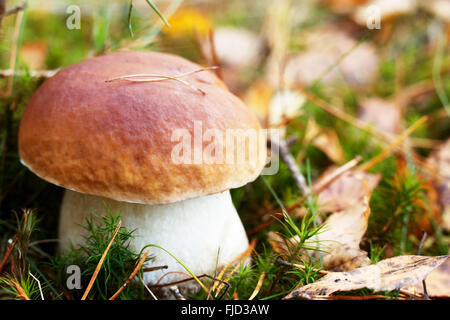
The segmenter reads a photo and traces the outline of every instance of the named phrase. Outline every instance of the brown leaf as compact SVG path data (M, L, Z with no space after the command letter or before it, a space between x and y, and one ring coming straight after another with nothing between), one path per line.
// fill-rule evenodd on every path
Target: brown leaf
M36 70L45 68L45 61L47 56L48 48L48 44L45 42L27 42L22 45L20 52L21 59L25 62L30 70Z
M441 205L443 213L442 214L442 226L445 230L450 231L450 139L449 139L432 154L427 160L428 164L435 169L435 175L431 179L432 184L434 185L438 193L440 205Z
M361 266L359 263L367 264L371 262L367 257L367 253L359 249L359 245L367 228L370 211L367 197L364 202L356 205L343 211L332 214L325 223L325 231L318 236L321 242L325 246L324 250L328 250L328 254L323 255L323 262L326 269L337 270L349 270ZM357 256L359 258L354 260Z
M322 258L324 269L337 271L350 270L366 265L370 264L370 260L367 255L367 252L360 250L359 245L367 227L370 210L368 203L368 197L364 197L364 201L351 207L346 210L334 213L324 222L323 231L314 238L304 244L309 248L315 248L307 251L304 250L299 252L303 260L307 261L311 258L317 259ZM277 233L271 232L268 235L268 241L276 252L287 256L297 244L299 240L297 236L293 237L286 241Z
M246 92L243 98L245 103L253 112L258 118L264 127L267 127L269 108L270 101L272 98L274 91L270 85L263 80L259 80L254 83Z
M353 12L359 6L364 4L368 2L370 0L322 0L324 3L330 10L339 14L349 14Z
M354 170L343 174L331 183L326 188L319 192L317 200L319 209L325 212L333 212L340 211L353 206L361 202L366 194L364 180L367 184L370 193L376 187L381 179L381 174L371 174ZM313 183L313 191L315 185L319 185L322 179L325 179L327 175L333 172L334 168L329 168Z
M319 126L315 121L309 119L304 141L312 143L316 147L326 154L330 159L336 163L343 162L345 158L344 153L340 144L339 139L335 131L331 129Z
M374 126L376 128L387 133L394 134L399 134L401 131L401 126L402 112L400 107L393 101L384 100L379 98L371 98L360 101L360 107L359 114L358 118L368 123L372 123Z
M320 28L305 35L305 44L306 50L289 58L284 71L284 77L287 84L307 86L318 80L325 84L329 84L341 80L345 80L349 85L357 87L363 87L371 84L376 79L378 70L378 57L374 45L367 42L358 44L357 40L334 25L330 25Z
M450 2L447 0L423 0L419 3L424 9L428 10L431 13L437 18L448 23L449 21L450 23Z
M220 27L215 29L214 30L214 39L215 49L222 65L226 68L239 69L257 66L261 59L264 47L264 43L261 37L257 34L243 28L227 27ZM202 44L204 53L211 54L210 41L204 41ZM211 60L212 60L212 57L206 57Z
M298 297L307 298L318 296L327 296L338 291L348 291L366 288L372 289L376 291L389 291L402 288L406 286L413 285L421 281L432 271L443 263L450 256L437 256L433 257L417 256L412 255L410 256L399 256L392 258L383 260L373 265L366 266L346 272L332 272L315 282L311 284L297 288L283 299L289 299Z
M450 297L450 260L447 261L431 272L425 279L427 291L428 296L433 297ZM422 295L424 291L422 282L415 285L405 288L404 291L414 295L418 294Z

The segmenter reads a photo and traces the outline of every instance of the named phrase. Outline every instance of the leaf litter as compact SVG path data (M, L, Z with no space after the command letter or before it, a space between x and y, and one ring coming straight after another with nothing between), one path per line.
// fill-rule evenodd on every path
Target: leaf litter
M328 296L337 291L349 291L358 289L367 288L377 291L391 291L396 289L400 289L406 286L413 285L425 279L428 274L447 260L449 255L430 257L411 255L407 255L386 259L381 261L376 264L366 266L345 272L331 272L322 278L315 282L295 289L283 299L302 298L309 299L313 297L322 296Z

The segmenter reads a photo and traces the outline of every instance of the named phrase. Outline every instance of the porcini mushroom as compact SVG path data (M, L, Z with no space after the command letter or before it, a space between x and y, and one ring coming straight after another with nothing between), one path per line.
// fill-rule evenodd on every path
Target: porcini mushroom
M201 67L183 58L168 54L149 52L117 52L89 59L63 69L42 84L32 97L23 114L19 131L19 151L22 163L41 178L66 189L60 212L59 236L62 250L83 244L85 230L80 226L90 214L106 215L105 206L114 212L121 212L122 226L135 231L131 246L137 252L147 244L156 244L168 250L184 263L195 274L213 274L215 270L229 263L248 247L248 240L228 190L242 186L257 178L265 164L265 158L246 155L243 161L203 161L186 156L187 161L174 161L174 147L181 142L172 135L179 129L191 138L185 151L197 147L208 149L212 138L199 139L196 125L200 124L203 133L211 130L220 136L231 130L242 132L261 130L258 121L238 98L228 91L221 81L210 71L197 72ZM152 252L154 257L147 266L159 266L168 265L168 269L145 273L145 282L154 284L168 271L186 271L180 264L165 252L155 248ZM182 273L171 273L160 283L166 283L187 278ZM126 77L142 73L152 78L147 81L125 81ZM258 154L265 154L266 140L257 139ZM185 290L198 288L196 283L191 281L182 285ZM250 143L244 143L245 152L252 151ZM209 150L213 156L220 154L219 149ZM187 75L178 82L176 75ZM226 153L228 144L224 144L222 151ZM239 150L232 149L233 157Z

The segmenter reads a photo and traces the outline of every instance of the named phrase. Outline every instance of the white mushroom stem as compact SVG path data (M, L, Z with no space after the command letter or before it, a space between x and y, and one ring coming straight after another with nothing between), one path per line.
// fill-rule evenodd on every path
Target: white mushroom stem
M149 244L156 244L168 250L185 264L196 275L206 274L214 275L215 271L229 263L248 247L248 240L244 229L236 210L233 205L229 191L164 205L151 205L120 202L109 199L66 190L61 209L59 232L62 250L66 250L72 244L76 247L83 243L87 231L79 225L86 225L86 220L91 214L106 215L108 209L114 213L119 212L122 220L122 226L130 230L135 230L133 239L130 244L131 249L138 252L145 246ZM175 271L188 272L177 261L161 249L155 248L150 251L154 257L145 267L168 265L167 269L148 272L144 274L144 282L154 284L167 272ZM166 283L186 279L186 275L178 273L173 273L164 277L161 283ZM190 281L185 284L185 289L197 289L196 283Z

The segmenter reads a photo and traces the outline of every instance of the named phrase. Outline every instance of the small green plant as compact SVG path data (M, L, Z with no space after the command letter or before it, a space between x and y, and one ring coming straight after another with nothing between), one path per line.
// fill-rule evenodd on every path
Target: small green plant
M120 219L119 213L112 214L108 209L106 216L92 216L87 219L85 229L87 233L84 244L77 248L72 248L64 253L59 255L51 261L51 268L57 272L55 279L57 286L64 288L67 276L66 270L69 265L76 265L80 267L81 273L82 290L71 290L73 296L79 298L84 291L102 256L113 236L116 227ZM90 299L107 299L116 292L121 285L125 282L132 272L140 258L140 255L132 251L129 247L130 240L133 238L133 231L128 231L124 227L120 227L114 242L112 244L98 275L94 285L95 290L91 290ZM138 282L131 282L120 294L119 299L142 299L146 296L145 289L142 283Z
M413 227L417 225L417 221L423 214L423 209L421 205L424 195L424 191L421 180L412 172L406 170L404 174L397 174L391 179L385 179L372 195L371 203L372 213L367 234L367 238L372 239L372 245L380 248L388 244L392 246L396 255L401 254L413 253L417 250L416 246L409 241L408 237Z
M0 277L0 288L2 288L5 293L19 300L36 300L41 299L39 286L36 280L29 274L21 274L16 277L11 275Z

